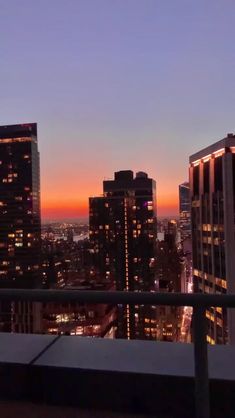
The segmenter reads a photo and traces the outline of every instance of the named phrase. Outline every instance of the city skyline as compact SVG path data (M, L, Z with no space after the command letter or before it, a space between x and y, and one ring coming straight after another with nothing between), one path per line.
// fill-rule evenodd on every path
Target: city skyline
M233 20L235 5L231 2L224 4L212 1L189 4L183 0L177 2L133 1L115 3L103 0L91 5L86 1L70 1L69 7L65 1L42 1L37 5L28 0L19 1L11 0L1 5L2 21L0 30L1 66L0 70L1 86L1 125L37 122L40 140L41 168L42 216L48 219L88 217L88 196L101 194L100 182L118 170L147 171L157 182L158 216L175 216L178 212L178 185L188 180L188 156L234 130L233 100L235 89L233 70L235 63L233 48L234 29Z

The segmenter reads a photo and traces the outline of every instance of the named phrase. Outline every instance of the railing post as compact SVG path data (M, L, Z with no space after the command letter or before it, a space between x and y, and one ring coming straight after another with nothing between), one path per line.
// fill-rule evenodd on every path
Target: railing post
M207 336L206 309L205 307L199 306L194 306L193 315L194 350L195 377L195 396L196 418L209 418L210 416L209 382L208 375L208 364L207 341L206 336Z

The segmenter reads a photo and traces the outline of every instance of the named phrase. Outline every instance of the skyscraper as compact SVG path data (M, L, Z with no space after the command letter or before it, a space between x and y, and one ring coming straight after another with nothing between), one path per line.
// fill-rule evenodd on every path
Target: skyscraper
M103 197L90 198L90 237L93 247L96 266L106 279L113 278L115 282L117 290L144 291L155 290L155 263L157 230L156 215L156 182L149 178L146 173L140 172L134 176L131 170L115 172L114 180L103 181ZM156 312L154 307L132 306L119 307L118 324L118 336L126 338L143 338L152 339L156 338Z
M196 292L224 294L235 292L235 282L234 278L235 266L235 236L234 232L235 208L235 138L234 134L228 134L227 137L200 151L190 157L190 191L192 203L192 236L194 288ZM235 319L232 310L227 311L218 307L207 309L206 315L208 320L208 334L207 338L209 343L224 343L228 341L234 341L235 325Z
M180 260L176 243L176 225L172 222L168 222L168 230L163 241L158 241L157 246L157 255L156 276L159 292L163 293L180 292L181 288L180 276L181 270ZM165 306L157 306L157 323L158 339L177 342L179 337L181 313L182 311L181 307Z
M191 238L191 213L190 196L190 192L189 183L185 182L179 185L179 202L180 222L180 226L181 240L183 241L187 238Z
M37 126L34 122L33 124L28 124L4 126L0 126L0 287L15 288L33 288L40 285L40 259L41 237L40 200L39 155L37 144ZM33 331L33 325L30 314L33 307L29 304L23 303L11 305L11 321L10 319L7 305L1 307L1 312L5 312L4 328L16 331L29 332Z

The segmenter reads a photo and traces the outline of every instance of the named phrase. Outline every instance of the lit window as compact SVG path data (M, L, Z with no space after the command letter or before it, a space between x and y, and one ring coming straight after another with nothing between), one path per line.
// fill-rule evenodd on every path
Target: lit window
M13 138L5 138L1 139L1 143L9 143L24 142L31 142L31 137L20 137L16 138L17 137Z
M224 280L222 280L222 287L225 289L227 289L227 282Z

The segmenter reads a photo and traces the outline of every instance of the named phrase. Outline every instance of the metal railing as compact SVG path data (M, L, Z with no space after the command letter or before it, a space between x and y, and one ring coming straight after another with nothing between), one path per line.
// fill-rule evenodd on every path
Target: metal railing
M190 306L193 308L193 319L195 378L195 396L196 418L210 418L210 403L208 369L207 340L206 308L213 307L235 308L235 295L197 294L165 293L164 294L152 292L102 291L56 290L26 289L0 289L0 301L19 301L42 302L70 302L75 301L78 303L99 303L133 305L137 304L146 305Z

